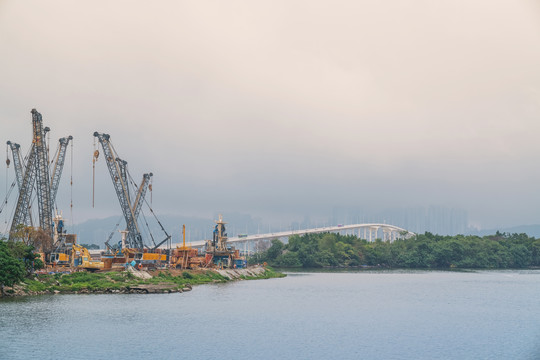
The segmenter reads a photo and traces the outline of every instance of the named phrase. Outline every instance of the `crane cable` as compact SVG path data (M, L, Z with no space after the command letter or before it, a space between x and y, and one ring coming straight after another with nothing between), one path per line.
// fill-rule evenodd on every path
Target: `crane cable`
M6 195L5 199L0 207L0 214L1 214L8 202L8 200L11 195L13 189L17 183L17 179L15 178L12 183L8 190L7 191L8 177L8 172L7 167L8 169L10 164L9 155L9 149L7 143L6 146L6 162L7 166L6 171ZM31 146L24 158L24 160L23 164L27 164L26 163L30 155L32 148ZM15 210L16 205L12 210L12 211L9 217L11 219L13 218ZM5 232L8 232L7 227L9 226L7 222L8 217L6 216L5 224L6 224ZM31 221L31 216L30 219Z
M60 149L60 143L58 143L57 148L52 158L49 158L49 170L59 155ZM54 201L52 204L52 205L56 211L57 213L58 211L58 207L56 201L56 199L54 199ZM52 184L52 179L54 175L54 173L53 173L51 174L50 175L51 179L50 180L50 184ZM49 151L49 143L47 143L47 151ZM56 167L54 167L54 172L56 171Z
M14 187L17 183L16 177L15 179L12 183L8 191L6 191L6 195L5 199L0 207L0 214L1 214L8 202L8 200L11 194ZM23 162L24 166L27 162L32 150L32 146L30 148L25 156ZM11 220L13 217L15 212L16 204L13 208L11 213L9 217ZM30 202L29 208L31 209L31 204L34 200L36 195L34 193L33 198ZM30 221L32 224L32 217L31 210L29 210L30 214ZM9 168L9 162L8 164L9 157L8 159L7 157L6 162ZM7 185L8 181L6 181L6 187L7 189ZM6 225L7 225L7 216L6 218ZM7 232L7 226L6 226L6 231L4 232Z
M153 176L150 180L150 184L149 184L148 188L150 192L150 203L152 206L153 202L153 194L152 190Z
M110 241L116 232L121 223L124 218L123 214L119 219L114 227L113 231L110 234L108 238L105 242L105 245L108 246ZM132 187L133 186L135 186L135 184L128 171L129 179L131 182ZM129 182L128 183L129 185Z
M155 248L156 246L156 244L153 235L151 231L145 215L144 216L144 211L141 210L141 214L143 215L143 218L145 222L146 226L148 230L148 232L152 241L154 245Z
M132 185L131 186L136 198L138 195L138 187L126 166L126 178L127 182L126 186ZM143 217L148 231L148 233L146 233L146 229L143 228L142 230L145 231L145 236L148 235L154 244L155 246L155 243L153 235L151 231L148 223L144 214L144 212L141 207L140 213ZM132 204L130 200L131 207L132 206L134 206L133 211L135 211L136 204ZM134 218L134 221L138 224L138 218ZM146 244L142 244L148 248L149 248Z
M92 198L92 206L94 209L95 199L95 164L98 159L99 155L99 150L96 149L96 139L94 136L94 148L92 164L93 162L93 179Z
M5 192L6 196L5 203L7 204L8 183L8 171L10 163L9 156L9 148L7 144L6 145L6 170L5 185L6 187ZM7 224L7 216L5 219L5 223Z
M159 246L164 242L171 239L171 237L167 232L157 217L152 208L145 199L144 200L148 206L150 211L156 220L159 225L166 236L166 239L156 246Z
M72 139L71 145L70 164L70 210L71 226L73 229L73 141Z
M11 185L6 196L6 197L5 201L3 201L0 207L0 214L1 214L8 202L8 198L10 197L12 191L16 184L16 180L14 180ZM4 233L7 233L9 225L7 220L8 218L11 219L15 210L13 207L12 212L12 213L9 217L6 213L6 217L5 224L6 225Z
M109 243L112 238L114 235L120 224L124 217L122 215L117 222L113 230L110 234L108 238L105 242L105 244L108 248L110 247Z
M143 198L142 198L148 207L155 219L166 236L166 240L162 241L160 244L156 245L145 216L141 208L141 212L145 221L146 225L148 228L151 239L154 244L155 248L161 245L164 241L172 239L171 238L171 237L167 232L160 221L159 220L153 210L151 204L149 204L145 197ZM136 185L134 181L129 172L127 172L127 174L131 182L134 186ZM149 189L152 195L152 193L151 184L149 184ZM152 179L149 181L152 182ZM137 221L136 218L135 221Z
M27 165L30 158L30 157L34 151L34 145L33 145L31 146L30 146L24 158L23 165L24 163L24 168L25 174L24 172L23 178L24 180L24 175L26 175ZM33 226L33 225L32 204L35 200L37 196L37 190L32 196L28 205L29 207L29 216L30 226L34 227ZM12 219L16 210L16 205L15 204L11 217Z
M47 135L46 147L46 149L47 163L50 157L50 147L49 149L50 141L50 132L51 131L47 132L46 137Z
M9 190L7 191L5 199L0 206L0 212L1 214L8 202L8 198L10 197L12 191L16 184L16 180L14 180L9 188ZM6 221L7 223L7 220Z
M144 201L148 206L152 214L156 220L160 227L167 237L166 240L170 239L171 237L167 232L155 214L151 206L145 198L143 198ZM116 150L111 142L108 142L111 148L113 155L113 156L118 157L117 151ZM132 178L130 172L126 170L127 176L134 185L135 183ZM152 234L150 233L151 239L152 237L152 242L156 245L153 238ZM149 186L149 189L152 195L152 193L151 186ZM97 159L96 153L94 153L94 155ZM138 220L134 219L135 223ZM151 181L152 183L152 178ZM143 216L144 218L144 213Z

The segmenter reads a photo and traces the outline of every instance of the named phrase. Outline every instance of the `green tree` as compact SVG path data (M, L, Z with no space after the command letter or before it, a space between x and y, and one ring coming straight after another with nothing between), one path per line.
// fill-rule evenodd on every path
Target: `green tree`
M322 235L318 241L318 248L322 251L327 250L331 252L335 252L335 248L337 239L336 238L336 234L326 233Z
M284 246L284 245L281 241L277 239L273 239L271 247L266 251L267 257L268 260L271 261L277 258L282 253Z
M43 268L43 263L40 258L39 255L33 252L34 248L35 247L27 245L22 242L18 241L8 241L7 244L13 256L17 259L23 262L25 268L28 275L35 270Z
M297 253L291 252L289 251L277 257L274 264L279 267L286 267L291 268L296 267L300 267L303 265L302 264L299 259Z
M511 234L498 232L494 235L484 237L459 235L453 236L443 236L427 232L407 239L400 239L390 243L378 239L374 242L368 242L351 235L342 235L329 233L298 235L291 236L287 245L273 242L271 250L261 255L269 262L279 266L297 266L298 262L304 267L353 266L362 265L411 268L522 268L532 266L540 266L540 241L525 234Z
M12 286L23 279L25 275L25 269L23 261L16 258L13 254L10 248L6 242L2 240L0 243L0 284L2 295L4 291L4 286Z

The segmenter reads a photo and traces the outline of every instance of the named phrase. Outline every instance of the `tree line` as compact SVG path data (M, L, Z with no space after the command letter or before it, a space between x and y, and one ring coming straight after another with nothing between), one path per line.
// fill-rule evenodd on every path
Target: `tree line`
M34 247L27 245L21 241L7 241L4 239L0 239L0 287L1 291L0 296L3 294L4 286L12 286L21 281L27 276L33 273L34 270L43 268L43 263L40 258L39 255L34 253Z
M385 242L379 239L371 243L352 235L342 235L334 233L307 234L302 236L296 235L291 236L287 244L275 239L268 250L253 257L256 262L266 262L275 267L302 267L307 268L372 266L394 268L446 269L455 268L486 269L502 269L540 267L540 240L525 234L511 234L498 232L494 235L481 237L460 235L452 236L442 236L427 232L407 239L400 239L393 242Z

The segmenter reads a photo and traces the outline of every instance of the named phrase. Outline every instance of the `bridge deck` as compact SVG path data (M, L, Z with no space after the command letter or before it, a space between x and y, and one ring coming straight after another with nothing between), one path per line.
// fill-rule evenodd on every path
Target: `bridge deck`
M350 230L368 229L375 230L382 229L386 232L391 232L403 234L407 237L415 235L413 233L408 231L408 230L395 226L387 224L370 223L368 224L360 224L337 226L324 227L308 229L286 231L262 234L249 235L245 237L232 237L228 238L228 243L245 242L257 241L262 240L289 237L293 235L299 235L319 233L329 232L352 231ZM189 242L192 247L203 247L207 240L198 240L200 241ZM173 244L174 247L181 244Z

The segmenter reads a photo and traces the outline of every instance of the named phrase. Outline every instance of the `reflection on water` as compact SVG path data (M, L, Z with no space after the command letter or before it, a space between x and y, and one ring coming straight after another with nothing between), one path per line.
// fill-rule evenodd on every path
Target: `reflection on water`
M294 272L286 278L199 286L189 293L146 295L63 295L1 300L0 305L0 338L2 349L0 358L15 359L56 359L62 357L73 359L140 358L232 359L237 358L278 359L533 359L540 358L540 310L538 306L540 295L540 271L440 272L412 271L362 271L348 272Z

